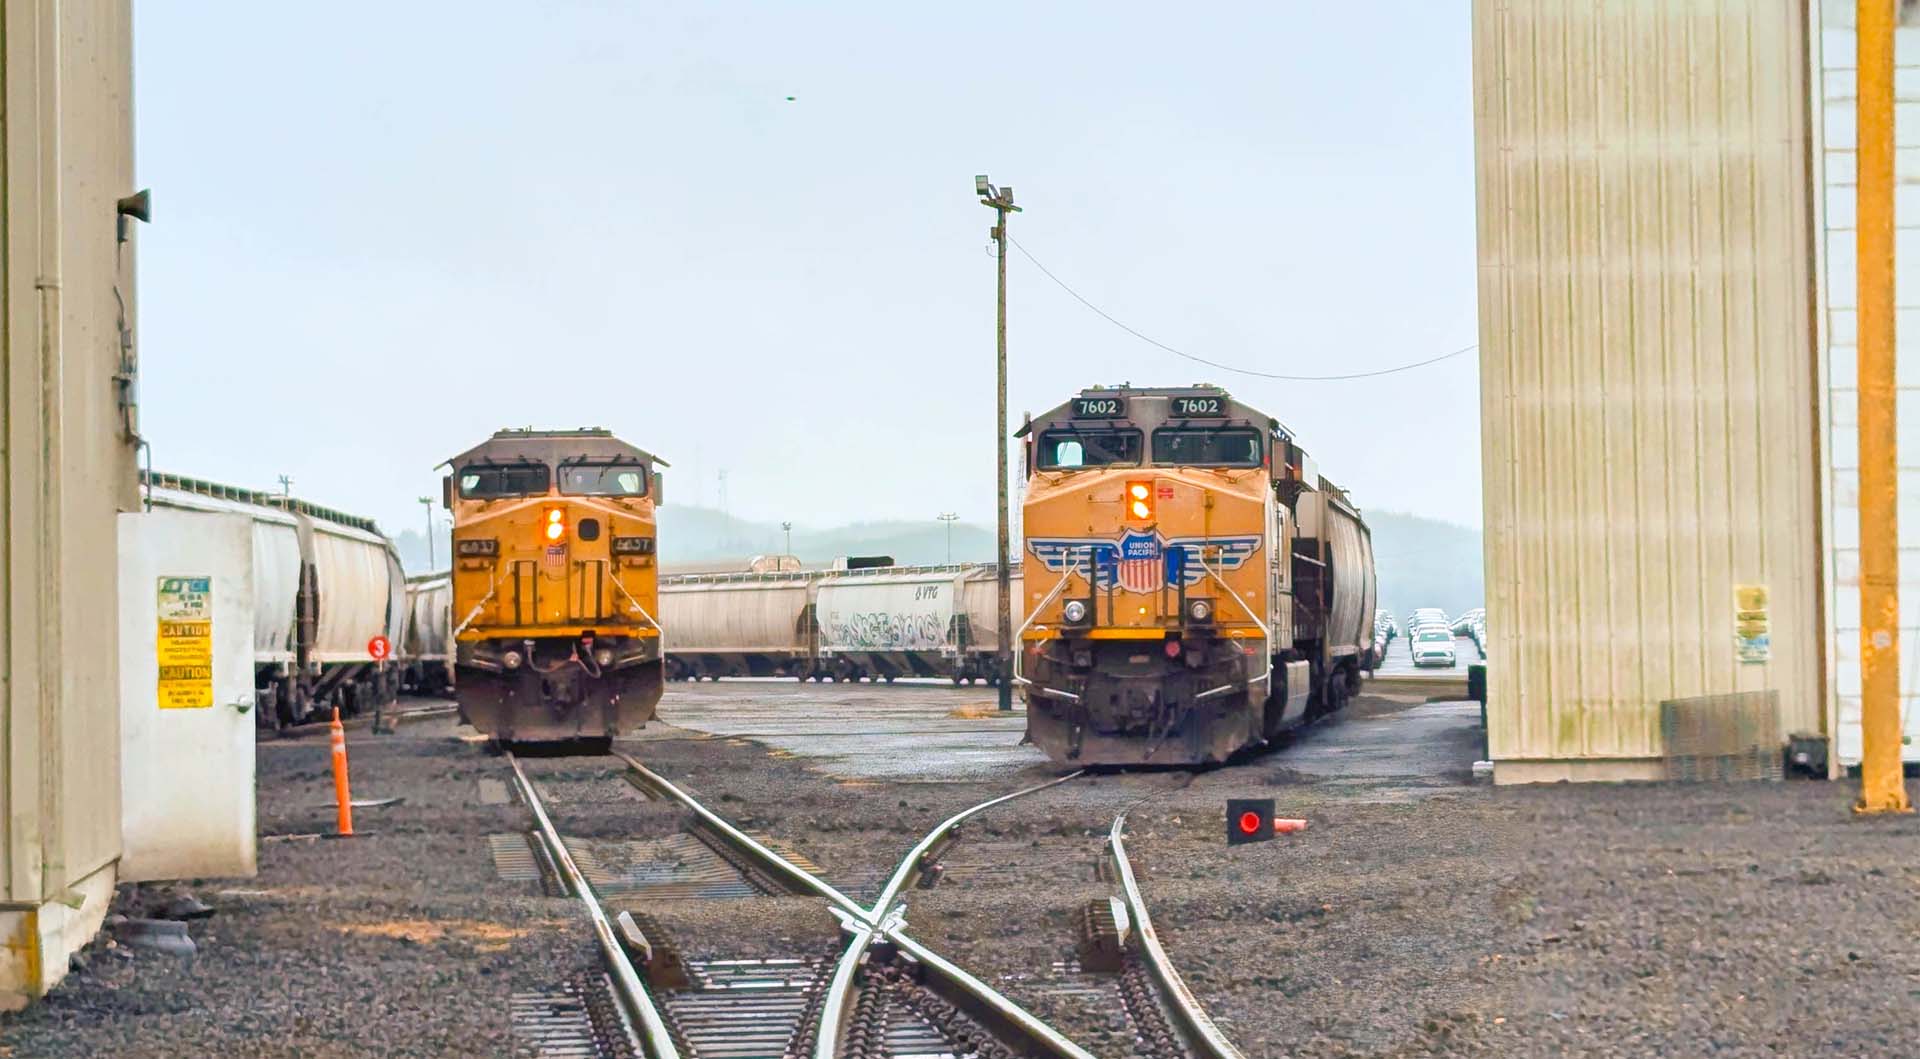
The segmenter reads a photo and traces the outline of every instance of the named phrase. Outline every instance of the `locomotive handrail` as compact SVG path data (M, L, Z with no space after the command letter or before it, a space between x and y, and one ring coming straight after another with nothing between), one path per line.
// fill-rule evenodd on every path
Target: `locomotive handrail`
M1208 564L1203 554L1195 556L1202 567L1229 595L1248 617L1263 632L1263 647L1266 658L1266 668L1261 676L1248 680L1249 685L1270 679L1272 674L1273 634L1269 625L1261 619L1233 588L1213 567Z
M1042 611L1063 591L1069 580L1079 570L1079 565L1076 561L1063 572L1060 579L1046 597L1030 611L1026 620L1011 638L1016 646L1012 661L1013 665L1012 682L1017 685L1032 683L1021 675L1021 659L1025 651L1018 649L1019 641L1026 631L1034 622Z
M648 623L654 627L658 635L659 646L658 653L663 659L666 653L666 634L663 627L625 587L617 575L611 578L613 583Z
M500 583L500 578L497 573L487 592L475 606L469 614L451 634L451 639L456 639L480 614L487 604L493 597Z

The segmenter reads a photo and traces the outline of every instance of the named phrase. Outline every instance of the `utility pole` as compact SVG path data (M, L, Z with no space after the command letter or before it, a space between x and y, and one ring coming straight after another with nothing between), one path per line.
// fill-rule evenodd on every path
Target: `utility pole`
M949 566L953 563L952 549L952 535L953 523L958 517L956 512L942 512L936 518L946 524L946 561Z
M785 536L785 546L784 555L792 555L791 540L791 533L792 523L789 521L782 521L781 527Z
M1856 7L1857 69L1857 237L1859 497L1862 711L1861 788L1856 813L1911 812L1903 778L1899 665L1897 408L1896 403L1894 237L1894 127L1895 5L1889 0L1858 0Z
M982 203L996 211L996 223L990 234L997 244L998 269L997 298L997 424L998 531L997 536L999 627L997 670L999 710L1011 711L1012 644L1009 551L1010 526L1007 445L1007 390L1006 311L1007 219L1009 212L1018 212L1011 187L995 187L984 174L975 179L977 193Z
M293 480L291 476L283 474L277 478L282 490L283 507L290 506L290 488Z
M426 538L429 557L427 572L432 572L435 568L435 564L433 544L433 498L426 496L417 498L426 510Z

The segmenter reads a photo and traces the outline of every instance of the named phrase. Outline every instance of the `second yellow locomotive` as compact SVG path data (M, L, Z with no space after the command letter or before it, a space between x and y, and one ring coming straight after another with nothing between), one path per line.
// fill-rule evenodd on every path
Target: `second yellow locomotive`
M1027 701L1027 737L1059 762L1097 765L1212 763L1344 704L1373 662L1374 567L1368 529L1343 492L1320 476L1289 430L1215 386L1175 388L1092 388L1022 427L1028 473L1023 513L1027 623L1020 636L1017 680Z
M504 430L449 461L453 472L443 481L444 501L454 514L452 602L456 697L464 720L501 741L605 740L641 727L653 717L664 686L662 631L658 621L655 508L659 501L658 459L600 429L564 431Z

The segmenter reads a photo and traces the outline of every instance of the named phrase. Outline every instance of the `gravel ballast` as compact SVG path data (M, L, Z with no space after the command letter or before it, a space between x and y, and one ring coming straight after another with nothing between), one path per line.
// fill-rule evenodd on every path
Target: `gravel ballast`
M996 808L965 825L937 886L907 893L908 931L1108 1056L1130 1056L1093 976L1072 976L1076 922L1086 902L1115 891L1095 874L1114 813L1129 808L1128 849L1162 939L1194 991L1248 1056L1563 1055L1912 1055L1920 1013L1920 824L1914 817L1854 819L1850 783L1489 787L1468 781L1471 746L1447 747L1459 767L1345 775L1301 771L1311 752L1410 716L1411 703L1363 697L1349 719L1309 734L1299 746L1216 770L1089 775ZM186 885L216 913L190 926L199 954L178 958L95 943L51 998L21 1015L0 1015L0 1055L515 1055L507 1004L514 993L549 989L597 962L577 902L496 876L486 836L527 831L532 818L518 803L484 804L482 782L509 778L507 763L445 719L404 724L397 735L350 732L356 798L404 797L404 803L356 814L360 838L325 840L332 818L324 734L260 744L260 876ZM622 747L738 825L798 851L850 895L871 893L925 830L973 803L1063 774L1043 757L954 782L878 779L829 771L800 752L658 725ZM837 946L836 926L815 898L763 895L741 899L610 900L653 916L688 956L814 955ZM522 758L562 832L590 843L661 839L687 827L684 811L635 792L615 759ZM1231 849L1224 844L1224 799L1274 796L1282 815L1308 818L1308 831ZM126 887L115 911L136 915L169 892ZM840 688L834 707L857 721L862 699Z

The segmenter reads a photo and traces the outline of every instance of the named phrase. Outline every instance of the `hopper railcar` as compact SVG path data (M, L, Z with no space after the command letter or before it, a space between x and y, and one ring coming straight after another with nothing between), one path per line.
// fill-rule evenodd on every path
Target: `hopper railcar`
M1016 678L1027 704L1027 737L1057 761L1084 765L1195 764L1215 762L1344 705L1373 665L1374 564L1368 527L1344 492L1321 476L1289 430L1218 387L1092 388L1020 428L1028 480L1023 504L1025 592L1029 620L1020 631Z
M171 474L141 472L147 503L153 507L193 513L240 514L252 520L255 682L254 714L260 727L281 727L325 718L336 707L344 717L392 702L400 684L396 665L370 657L366 645L376 634L398 644L406 621L405 580L394 544L371 521L298 499Z
M399 663L400 690L408 694L442 696L451 694L453 689L453 653L451 649L451 575L447 571L409 577L405 583L407 619L402 638L396 643L395 656Z
M601 428L562 431L504 430L448 461L453 472L443 480L443 503L454 513L451 603L455 698L466 723L502 742L602 741L636 730L652 719L664 685L663 629L657 619L656 527L661 461Z
M833 569L802 569L788 556L784 562L755 562L760 569L665 576L661 581L662 620L671 630L668 661L670 679L693 680L732 677L791 677L803 680L886 681L910 677L948 678L954 683L994 683L998 628L995 566L975 563L918 566L866 565L854 560ZM1020 600L1016 572L1014 600Z

